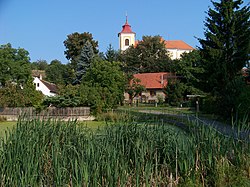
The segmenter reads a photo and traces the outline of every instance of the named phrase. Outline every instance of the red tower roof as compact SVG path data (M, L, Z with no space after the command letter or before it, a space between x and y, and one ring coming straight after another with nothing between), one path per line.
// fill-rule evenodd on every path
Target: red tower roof
M118 34L123 33L134 33L131 28L132 27L128 24L127 15L126 17L126 23L121 27L123 28L121 32Z

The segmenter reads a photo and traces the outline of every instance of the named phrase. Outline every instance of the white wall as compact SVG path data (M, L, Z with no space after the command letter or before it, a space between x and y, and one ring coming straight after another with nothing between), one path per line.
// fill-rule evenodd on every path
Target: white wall
M193 50L188 50L174 49L167 49L167 50L169 53L170 57L172 60L176 59L180 59L182 54L184 53L188 53L192 51Z
M124 51L125 50L130 46L135 44L135 33L120 33L119 38L119 44L120 50ZM125 40L128 39L129 39L129 46L125 46Z
M51 93L49 89L44 85L38 77L35 77L33 81L33 85L34 83L36 87L36 90L41 91L44 95L49 96L55 96L56 94L55 93Z

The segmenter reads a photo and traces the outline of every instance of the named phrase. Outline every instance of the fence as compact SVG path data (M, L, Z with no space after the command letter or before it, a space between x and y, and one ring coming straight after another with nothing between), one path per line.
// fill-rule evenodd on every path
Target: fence
M49 107L46 109L39 112L32 107L21 107L11 108L7 107L5 108L0 108L0 116L4 116L5 117L9 120L16 120L18 117L19 116L24 114L31 117L35 117L52 118L60 118L65 119L74 118L78 118L83 119L83 118L87 119L90 115L90 108L88 107L67 107L63 108Z

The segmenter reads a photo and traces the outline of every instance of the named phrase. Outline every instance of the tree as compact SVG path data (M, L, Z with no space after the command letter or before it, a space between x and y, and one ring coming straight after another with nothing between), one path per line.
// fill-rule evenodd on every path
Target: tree
M118 52L114 50L114 49L110 43L105 54L105 60L111 62L119 60L118 59Z
M218 112L224 112L225 115L230 115L233 108L236 108L234 99L238 97L240 93L239 86L241 84L238 77L240 71L249 60L250 46L250 23L249 19L250 15L249 7L245 6L241 7L243 0L222 0L219 2L212 1L214 7L214 11L211 7L208 11L208 16L206 19L205 25L206 29L204 33L206 39L199 39L201 46L200 48L202 60L202 64L205 71L203 79L204 91L211 92L217 99Z
M67 79L66 81L68 75L67 74L67 65L63 64L58 60L52 60L50 64L48 66L45 71L46 73L46 80L52 83L59 85L63 85L67 83Z
M141 93L143 91L145 91L145 86L141 85L140 82L141 82L140 79L134 78L132 78L129 82L126 89L126 92L129 94L130 104L134 103L133 102L134 97Z
M130 71L137 67L139 73L154 72L171 71L171 61L166 50L164 40L159 36L143 36L143 38L136 46L132 46L122 53L121 54L121 61L124 62L124 66L127 71Z
M16 49L12 48L11 44L7 44L5 45L1 45L0 48L0 86L5 86L6 82L14 82L17 84L23 84L27 82L27 81L31 76L30 64L29 53L25 49L21 48Z
M90 66L92 59L94 56L94 54L92 46L90 42L88 40L83 47L83 48L80 55L76 61L77 62L76 79L73 84L80 84L84 75L85 75Z
M0 106L3 107L29 107L34 106L42 102L43 96L44 95L40 92L35 90L35 86L33 85L32 78L25 83L25 84L21 86L12 82L7 82L5 86L6 87L0 88Z
M31 63L31 69L34 70L46 70L48 68L48 64L46 60L38 60L35 62Z
M105 109L109 109L113 108L123 101L124 97L125 84L125 80L124 75L120 67L120 62L112 62L104 61L97 57L93 59L91 66L87 72L82 82L81 87L83 93L87 93L87 100L88 104L94 109L99 112Z
M88 40L92 46L94 54L98 54L98 42L94 40L92 34L88 32L80 33L75 32L67 36L67 38L64 42L65 47L66 49L64 52L66 56L67 59L70 60L73 65L73 68L76 68L76 64L75 60L78 58L82 51L83 46L85 45Z
M245 7L239 8L243 1L239 0L236 1L232 0L222 0L218 3L213 1L212 2L214 6L215 10L210 8L208 11L208 16L205 23L206 29L204 34L206 39L198 39L201 45L200 49L203 61L202 60L205 71L205 77L206 91L212 90L215 92L219 92L224 89L227 84L234 79L239 72L249 60L250 40L250 26L249 15L250 17L249 7L243 6Z

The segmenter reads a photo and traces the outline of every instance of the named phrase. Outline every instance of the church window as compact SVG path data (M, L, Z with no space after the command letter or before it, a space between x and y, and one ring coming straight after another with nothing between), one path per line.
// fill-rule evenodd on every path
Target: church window
M129 46L129 39L125 39L125 46Z

